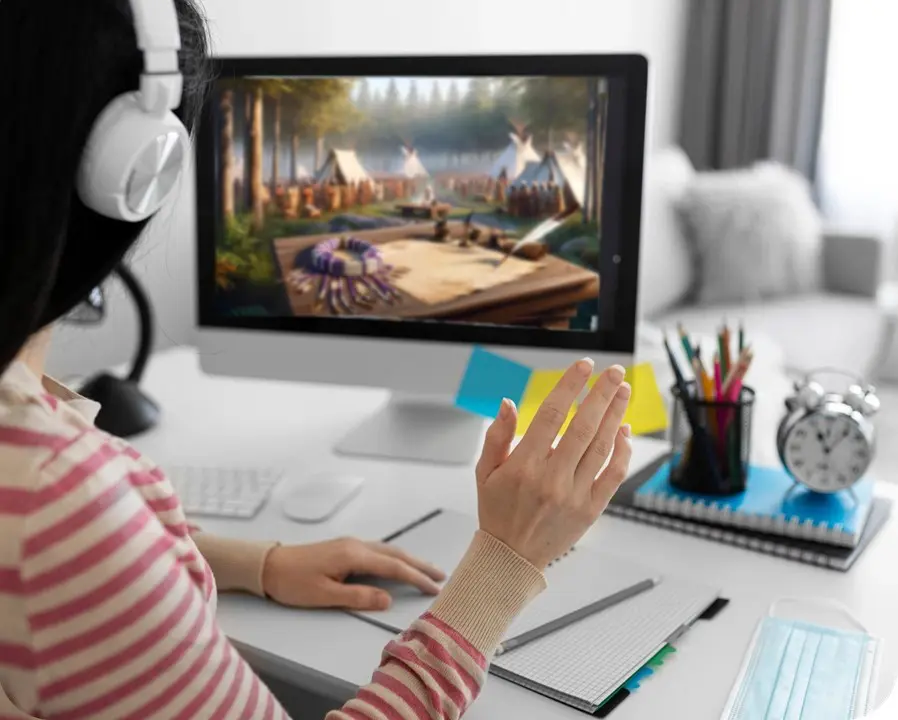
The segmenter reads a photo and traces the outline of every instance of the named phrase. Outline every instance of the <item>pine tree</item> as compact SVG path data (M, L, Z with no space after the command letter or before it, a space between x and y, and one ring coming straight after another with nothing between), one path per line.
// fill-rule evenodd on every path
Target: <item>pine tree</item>
M388 86L384 100L384 111L387 118L393 118L397 117L401 109L402 101L395 78L391 78Z
M456 81L452 80L449 87L447 100L447 104L450 110L454 110L459 107L461 100L460 92Z
M439 114L444 108L444 100L440 84L438 81L434 80L431 90L429 101L429 109L432 114Z
M420 96L416 79L411 79L410 85L406 100L406 104L410 113L415 113L420 107Z
M366 77L360 81L357 100L355 104L360 111L368 111L372 104L372 97L369 83Z

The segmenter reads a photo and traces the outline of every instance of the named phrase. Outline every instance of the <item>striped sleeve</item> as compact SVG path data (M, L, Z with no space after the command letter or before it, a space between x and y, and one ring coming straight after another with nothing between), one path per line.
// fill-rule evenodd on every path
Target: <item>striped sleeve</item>
M45 464L40 482L20 508L25 514L16 591L23 598L29 642L18 649L14 661L34 679L32 715L56 720L197 718L224 719L287 717L279 705L218 629L210 603L209 575L184 525L163 521L134 485L136 480L151 481L123 447L100 432L90 432Z
M538 570L508 547L486 533L478 532L470 548L430 611L386 647L381 662L370 683L340 710L330 713L326 720L455 720L460 718L478 695L485 681L490 658L512 620L531 599L545 587L544 577Z

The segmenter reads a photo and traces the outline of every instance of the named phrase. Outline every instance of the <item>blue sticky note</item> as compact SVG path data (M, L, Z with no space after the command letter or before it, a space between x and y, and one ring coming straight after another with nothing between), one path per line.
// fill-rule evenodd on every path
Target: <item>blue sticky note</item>
M469 412L491 418L497 415L503 398L508 398L519 405L533 371L528 367L475 346L460 385L455 401L456 406Z

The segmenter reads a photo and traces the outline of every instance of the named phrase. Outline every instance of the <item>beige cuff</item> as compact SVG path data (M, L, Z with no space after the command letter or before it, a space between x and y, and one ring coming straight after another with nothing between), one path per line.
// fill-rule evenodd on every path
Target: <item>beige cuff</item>
M232 591L245 591L264 598L263 571L268 553L280 543L274 542L255 542L226 538L207 534L203 532L196 532L192 536L199 550L211 568L218 590L223 592Z
M432 606L431 613L458 632L487 657L491 656L511 623L525 605L546 588L545 577L538 569L508 546L486 532L478 530L465 556Z

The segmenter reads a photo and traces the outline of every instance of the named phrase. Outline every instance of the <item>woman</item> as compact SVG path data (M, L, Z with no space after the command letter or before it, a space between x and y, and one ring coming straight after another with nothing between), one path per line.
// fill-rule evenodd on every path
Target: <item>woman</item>
M436 594L440 572L391 548L348 540L303 547L245 543L211 537L189 526L164 472L125 443L94 428L97 407L43 375L51 324L77 306L137 241L145 225L110 221L86 209L75 192L76 172L93 120L113 97L135 88L142 68L127 0L94 0L90 2L4 0L0 2L0 93L5 107L0 116L0 719L269 718L286 716L275 699L236 653L215 622L216 591L242 588L288 605L384 608L390 598L376 589L342 584L349 574L372 574L395 578ZM567 434L553 451L553 440L594 367L585 359L569 369L514 452L516 409L507 400L490 429L477 468L480 527L466 555L426 615L388 646L370 684L329 720L387 717L459 718L480 690L491 653L513 618L544 587L543 568L574 543L599 516L624 476L630 459L629 430L620 426L631 393L618 366L606 371L583 402ZM205 27L191 0L179 0L184 88L179 114L188 126L195 121L204 93Z

